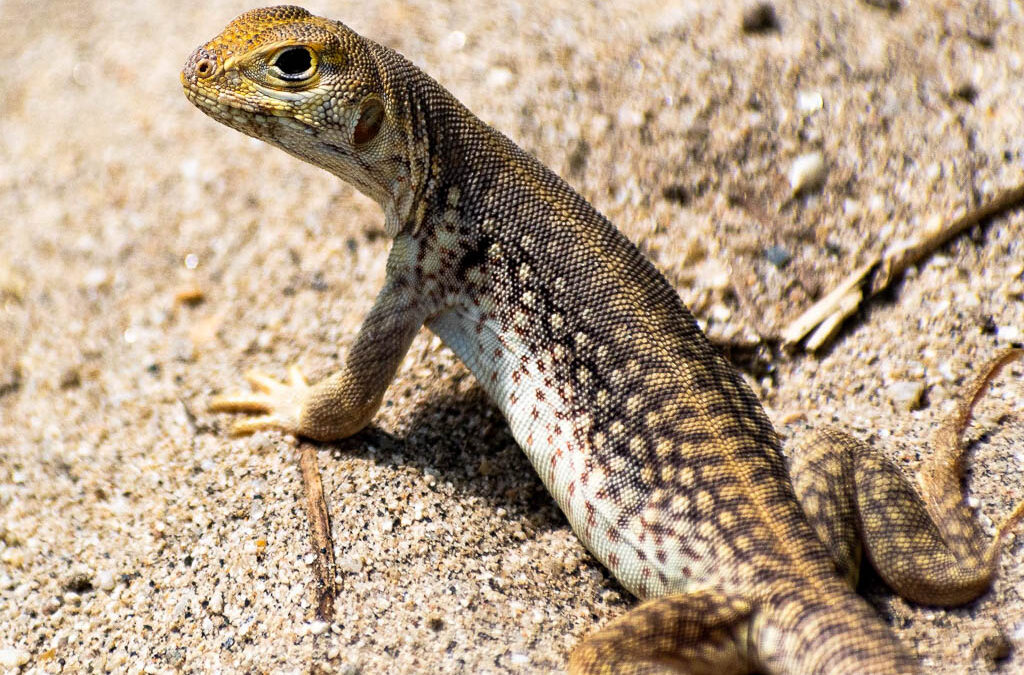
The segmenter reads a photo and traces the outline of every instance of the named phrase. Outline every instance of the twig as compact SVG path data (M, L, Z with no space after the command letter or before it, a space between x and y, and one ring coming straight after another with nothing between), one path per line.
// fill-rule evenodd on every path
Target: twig
M788 325L782 335L784 343L794 345L814 330L805 347L811 352L825 344L838 330L844 320L858 310L863 303L886 288L903 274L907 268L919 262L971 227L1024 203L1024 184L1000 194L992 201L924 234L917 240L891 246L849 275L834 289Z
M336 594L336 569L329 517L316 457L316 448L305 444L300 454L300 465L306 497L306 504L315 556L313 567L317 588L317 618L322 621L331 622L334 616L334 602Z

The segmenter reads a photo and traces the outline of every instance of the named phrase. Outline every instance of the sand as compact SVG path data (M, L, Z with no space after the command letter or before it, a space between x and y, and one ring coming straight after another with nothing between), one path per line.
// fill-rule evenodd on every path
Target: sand
M572 644L635 603L579 544L470 373L426 330L418 337L372 426L347 442L316 446L332 522L341 589L333 622L316 622L311 550L294 439L274 432L233 440L226 417L205 411L211 395L241 388L243 371L258 366L280 375L294 362L315 380L336 368L383 280L387 244L378 207L339 180L213 122L185 101L177 74L188 54L249 5L236 2L126 4L8 0L0 4L0 501L0 669L30 672L544 672L561 670ZM645 1L593 3L414 1L398 3L323 2L311 7L407 54L480 115L558 171L648 253L717 340L743 346L734 352L784 435L834 422L882 446L909 471L917 469L963 380L999 348L1024 341L1024 212L1008 214L972 231L927 260L856 316L823 353L785 352L757 336L777 331L851 270L887 246L1024 181L1024 15L1018 3L993 1L907 3L895 12L855 1L775 1L778 29L752 34L742 30L743 3ZM993 590L969 607L952 610L914 607L869 578L864 591L931 673L987 672L993 643L1012 648L1001 672L1024 672L1024 534L1008 538ZM1019 366L999 379L972 426L968 489L988 531L1024 496L1024 380ZM790 169L799 156L820 153L825 183L791 200Z

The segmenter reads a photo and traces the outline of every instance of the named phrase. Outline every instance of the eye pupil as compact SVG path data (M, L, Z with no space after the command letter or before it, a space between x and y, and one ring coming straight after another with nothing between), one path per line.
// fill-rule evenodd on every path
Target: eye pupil
M273 64L285 77L297 77L305 75L311 69L313 58L311 53L308 49L301 47L297 47L288 49L280 53Z

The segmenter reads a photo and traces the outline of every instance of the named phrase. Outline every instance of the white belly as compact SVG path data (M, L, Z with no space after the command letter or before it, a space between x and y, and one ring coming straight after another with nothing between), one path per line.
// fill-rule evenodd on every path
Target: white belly
M555 376L557 354L536 354L529 351L515 332L502 332L499 321L485 318L479 307L471 306L451 310L426 323L470 369L508 420L513 436L529 458L545 485L567 517L574 531L584 544L616 577L630 592L641 598L686 590L693 582L670 564L666 566L655 559L652 541L642 535L643 503L624 524L621 515L632 499L646 501L647 495L619 495L618 503L601 497L605 474L590 458L591 420L586 411L574 403L570 385L558 382Z

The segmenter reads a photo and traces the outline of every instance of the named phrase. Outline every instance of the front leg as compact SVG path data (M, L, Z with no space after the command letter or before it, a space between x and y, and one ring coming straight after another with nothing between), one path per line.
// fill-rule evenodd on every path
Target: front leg
M380 406L385 392L416 334L428 315L416 298L415 285L399 282L391 278L382 290L362 325L340 371L312 386L308 385L297 368L292 367L288 383L280 382L262 373L254 372L247 374L247 379L258 391L250 393L214 397L209 406L212 411L257 413L261 415L234 422L232 433L243 434L273 428L322 441L340 439L356 433L367 425Z

